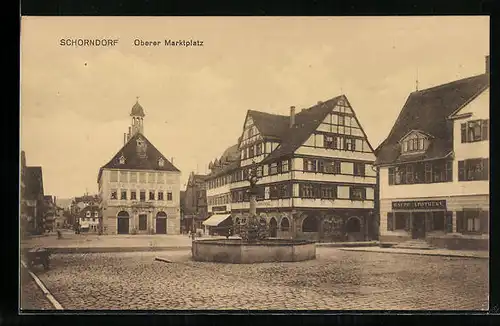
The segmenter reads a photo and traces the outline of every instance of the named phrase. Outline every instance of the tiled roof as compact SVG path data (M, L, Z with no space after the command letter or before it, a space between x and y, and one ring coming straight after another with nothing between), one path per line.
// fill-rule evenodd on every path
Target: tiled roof
M101 211L98 205L89 205L84 208L78 213L79 217L86 217L86 212L89 211L91 212L91 216L92 218L95 217L94 212L98 211L98 216L101 217L102 217Z
M477 96L489 86L489 74L484 74L455 81L427 89L411 93L406 102L389 135L376 150L377 158L375 164L391 164L410 160L414 161L422 159L435 159L444 157L453 151L453 122L447 119L450 114ZM420 130L433 136L432 143L424 157L404 156L400 157L400 150L398 142L411 130Z
M273 152L262 161L264 164L283 156L291 154L303 144L319 125L333 109L339 100L344 95L342 95L321 103L320 103L308 109L303 110L295 115L295 125L290 128L289 125L289 117L286 117L286 127L281 132L281 143Z
M34 166L32 167L26 167L25 174L25 186L26 184L25 193L25 199L30 200L35 200L41 198L38 196L43 196L44 192L43 185L43 181L42 168L38 166Z
M136 133L114 156L107 164L100 168L98 179L99 181L103 169L123 169L128 170L132 169L141 170L147 170L168 171L181 172L174 165L161 154L145 136L140 133ZM141 138L144 142L146 146L145 152L145 156L140 155L137 150L137 146L136 139ZM159 166L158 162L161 157L164 162L163 166ZM123 156L125 160L124 164L120 164L120 158Z
M213 168L211 172L205 178L205 180L209 179L213 177L219 176L224 174L239 167L240 153L239 154L238 144L235 144L226 149L218 161L222 164L218 167Z
M259 131L261 135L265 139L276 139L280 140L289 128L289 117L287 116L272 114L264 112L252 110L248 110L248 114L253 120L255 126Z

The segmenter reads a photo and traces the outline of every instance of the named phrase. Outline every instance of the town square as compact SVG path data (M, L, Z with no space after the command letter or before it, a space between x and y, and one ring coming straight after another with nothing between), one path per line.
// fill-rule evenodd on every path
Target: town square
M182 20L154 19L138 23L126 17L107 20L91 17L71 20L25 17L21 45L26 51L23 61L20 167L20 310L28 312L52 310L443 310L489 310L489 284L490 198L489 189L490 89L489 20L485 17L363 17L321 19L293 17L282 20L247 18L242 20L188 17ZM137 39L200 40L197 47L141 46ZM176 26L179 35L161 35L159 26ZM97 47L101 39L113 39L113 47ZM121 35L102 35L102 31L119 30ZM81 36L82 25L95 32ZM324 42L331 32L336 44ZM58 32L63 28L72 32L63 36ZM464 46L464 31L471 45ZM54 81L39 87L44 78ZM47 45L34 52L44 39ZM352 28L348 37L340 32Z

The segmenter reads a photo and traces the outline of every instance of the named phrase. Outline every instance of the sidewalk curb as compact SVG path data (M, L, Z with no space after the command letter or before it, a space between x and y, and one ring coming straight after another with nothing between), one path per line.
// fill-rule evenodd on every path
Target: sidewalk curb
M348 251L350 251L355 252L353 251L362 252L382 253L399 254L414 255L427 256L439 256L444 257L463 258L484 259L488 261L489 257L479 256L470 255L464 254L465 255L455 254L451 253L451 254L434 253L430 252L410 252L388 251L387 250L381 251L367 250L359 249L339 248L339 250Z
M334 242L330 243L316 243L316 247L342 247L346 248L359 247L372 247L379 246L379 242L349 242L345 243L339 242Z
M31 271L29 269L24 261L20 261L23 266L28 272L40 289L41 289L45 296L52 305L56 310L65 310L62 306L54 297L48 290L40 279Z
M125 252L144 252L167 251L186 250L190 250L192 246L172 246L156 247L144 246L142 247L46 247L50 252L52 254L64 254L87 253L102 253Z

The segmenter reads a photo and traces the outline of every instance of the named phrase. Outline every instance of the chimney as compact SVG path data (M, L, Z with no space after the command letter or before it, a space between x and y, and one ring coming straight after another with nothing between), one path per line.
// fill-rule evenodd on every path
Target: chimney
M172 156L171 158L171 162L173 165L174 161L174 158Z
M124 133L124 144L126 144L127 140L127 135L128 134Z
M485 58L485 73L489 74L490 72L490 57L488 54Z
M295 124L295 106L291 106L290 109L290 128L292 128Z

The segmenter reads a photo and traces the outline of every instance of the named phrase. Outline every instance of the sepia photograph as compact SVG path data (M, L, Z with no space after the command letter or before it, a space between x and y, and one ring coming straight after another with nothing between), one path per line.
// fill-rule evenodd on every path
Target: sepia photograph
M63 311L203 311L296 310L309 311L487 311L489 307L489 259L490 17L486 16L189 17L22 16L20 37L19 310L21 314Z

